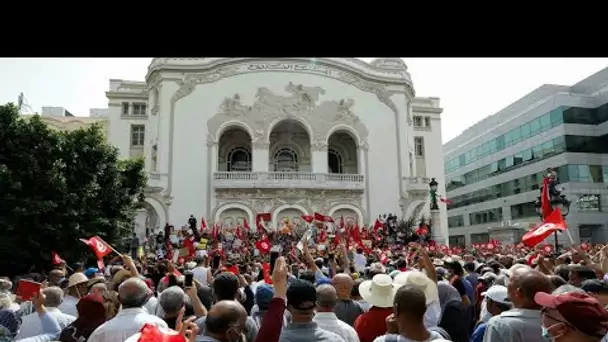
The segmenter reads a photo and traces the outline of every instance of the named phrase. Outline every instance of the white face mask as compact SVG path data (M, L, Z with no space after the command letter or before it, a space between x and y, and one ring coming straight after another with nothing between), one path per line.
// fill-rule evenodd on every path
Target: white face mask
M492 316L490 312L487 309L487 303L485 297L481 304L480 321L487 323Z

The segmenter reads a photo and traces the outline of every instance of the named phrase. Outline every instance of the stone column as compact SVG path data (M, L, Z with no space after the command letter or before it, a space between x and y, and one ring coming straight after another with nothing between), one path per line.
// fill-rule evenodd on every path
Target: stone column
M268 172L270 158L269 153L269 143L265 142L253 142L252 145L252 172Z
M326 143L315 142L311 147L311 153L312 169L313 173L328 174L328 162L327 155L328 147Z
M431 210L432 230L432 237L435 242L439 244L448 244L448 241L445 240L443 233L443 229L441 226L441 219L440 210Z

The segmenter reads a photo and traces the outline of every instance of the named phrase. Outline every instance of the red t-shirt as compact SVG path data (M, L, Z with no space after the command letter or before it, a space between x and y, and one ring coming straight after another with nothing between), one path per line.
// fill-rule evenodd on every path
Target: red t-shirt
M361 342L373 342L378 337L386 334L387 330L386 325L386 318L393 313L393 308L381 308L372 306L368 312L361 314L355 321L354 328L358 335Z

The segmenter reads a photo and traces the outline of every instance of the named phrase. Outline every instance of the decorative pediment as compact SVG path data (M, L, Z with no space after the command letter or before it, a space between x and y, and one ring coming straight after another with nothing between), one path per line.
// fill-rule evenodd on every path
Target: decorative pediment
M264 87L258 88L255 96L248 105L245 100L239 93L226 98L219 107L219 112L210 119L207 123L212 140L217 141L220 127L226 122L237 120L247 125L254 132L252 139L254 145L267 145L272 124L291 117L296 117L306 123L313 138L313 146L325 146L331 129L337 125L348 125L357 132L361 143L366 140L368 133L366 128L352 111L355 101L351 99L343 99L339 101L328 100L320 102L320 96L325 94L325 90L320 87L289 83L284 90L291 94L287 96L276 94Z

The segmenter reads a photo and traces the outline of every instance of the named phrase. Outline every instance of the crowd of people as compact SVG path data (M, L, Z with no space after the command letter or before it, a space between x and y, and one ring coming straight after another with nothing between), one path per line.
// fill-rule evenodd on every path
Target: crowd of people
M0 341L128 342L139 341L265 342L422 342L433 341L478 342L539 342L543 341L574 342L608 342L608 246L586 244L557 252L545 245L530 248L520 245L502 246L496 241L469 247L448 247L417 238L406 243L387 240L389 234L370 229L362 239L363 230L348 227L331 232L319 231L298 236L288 229L258 234L213 228L205 230L187 226L177 232L171 227L145 244L150 251L127 253L106 261L104 269L60 262L48 272L14 279L0 279ZM25 278L43 284L32 298L21 298L18 286ZM141 249L136 242L129 249Z

